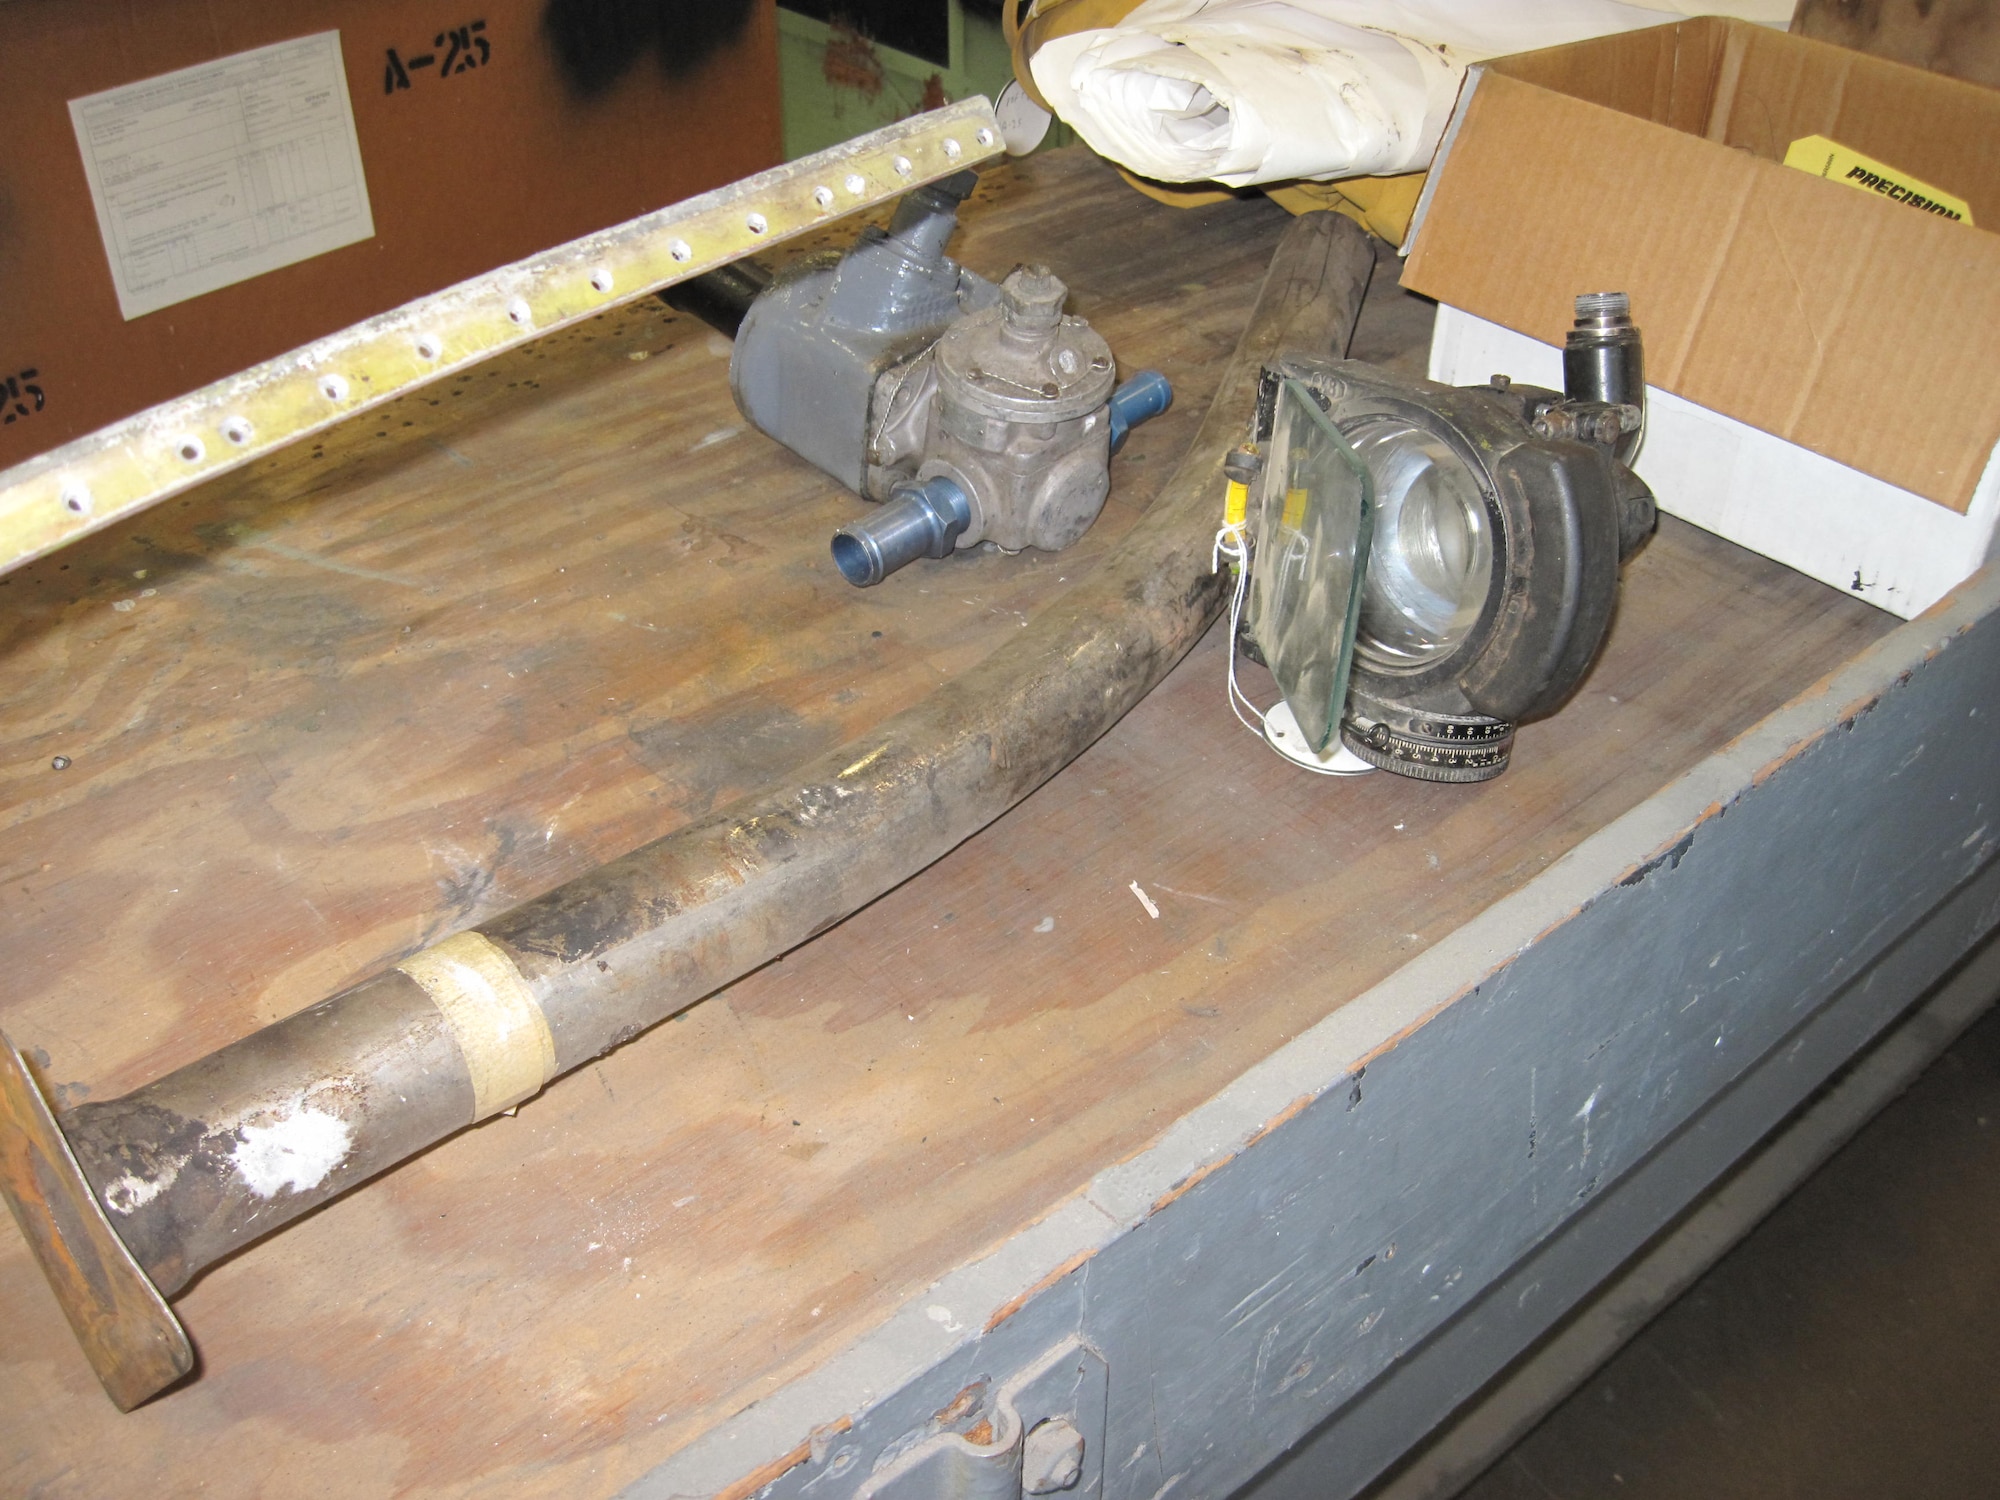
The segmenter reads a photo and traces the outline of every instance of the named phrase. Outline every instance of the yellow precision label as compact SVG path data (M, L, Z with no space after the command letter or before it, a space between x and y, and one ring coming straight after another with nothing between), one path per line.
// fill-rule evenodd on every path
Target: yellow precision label
M483 1120L532 1096L554 1075L556 1061L552 1035L541 1006L509 956L481 933L468 929L396 966L424 988L443 1016L466 1061L474 1092L474 1121Z
M1971 225L1973 221L1969 205L1963 200L1822 136L1811 135L1792 142L1783 164L1865 191L1871 192L1945 218Z

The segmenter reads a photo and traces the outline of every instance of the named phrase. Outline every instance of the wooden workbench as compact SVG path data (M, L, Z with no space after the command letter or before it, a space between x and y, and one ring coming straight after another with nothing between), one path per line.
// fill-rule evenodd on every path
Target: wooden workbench
M1336 782L1279 762L1230 717L1220 632L1054 783L937 865L811 943L559 1083L512 1116L467 1131L204 1275L177 1305L202 1355L196 1379L127 1417L100 1391L12 1229L0 1231L0 1493L41 1495L848 1494L907 1421L1117 1294L1156 1309L1153 1356L1111 1347L1111 1495L1221 1494L1446 1325L1440 1322L1778 1046L1792 1023L1727 1025L1733 1072L1668 1074L1674 1031L1606 1023L1586 1047L1571 1010L1515 1016L1526 1049L1547 1048L1546 1093L1522 1091L1503 1130L1581 1172L1568 1208L1540 1203L1553 1181L1477 1168L1477 1151L1502 1128L1476 1084L1519 1061L1470 1018L1495 1011L1503 973L1621 902L1672 901L1754 801L1840 731L1851 748L1911 696L1926 658L1909 632L1973 640L1990 605L1982 593L1943 624L1897 621L1720 541L1670 521L1630 570L1613 637L1592 677L1563 713L1521 733L1513 769L1471 789L1377 775ZM1125 367L1156 366L1175 379L1174 411L1139 431L1117 464L1106 518L1071 552L920 563L870 592L834 574L826 539L859 504L760 435L744 430L726 388L726 343L660 308L630 308L501 361L0 580L0 1022L68 1102L113 1096L762 784L915 700L992 649L1088 569L1144 509L1188 440L1245 315L1283 216L1259 200L1179 213L1137 196L1075 152L992 170L964 216L960 258L991 275L1033 256L1069 280ZM1422 1203L1491 1242L1494 1264L1335 1359L1293 1337L1356 1274L1337 1227L1364 1228L1401 1275L1419 1276ZM1677 984L1681 956L1720 967L1756 1005L1749 974L1800 950L1778 910L1744 919L1759 941L1674 932L1666 907L1590 940ZM1206 1335L1201 1311L1269 1248L1250 1243L1316 1192L1336 1195L1305 1269ZM1199 1424L1223 1419L1191 1371L1248 1350L1251 1418L1235 1454ZM1633 1109L1623 1134L1572 1087L1557 1052L1673 1108ZM1163 1382L1216 1410L1127 1441L1116 1426ZM1836 954L1821 947L1813 972L1841 984L1918 917L1873 920ZM1383 295L1356 351L1412 357L1408 308ZM1633 979L1595 993L1599 1016L1652 1005ZM1981 762L1930 738L1937 774L1977 780ZM1421 1142L1456 1130L1469 1181ZM1823 849L1829 869L1800 871L1855 889L1846 853ZM1973 880L1991 841L1936 879ZM1312 1144L1321 1129L1363 1129L1349 1145Z

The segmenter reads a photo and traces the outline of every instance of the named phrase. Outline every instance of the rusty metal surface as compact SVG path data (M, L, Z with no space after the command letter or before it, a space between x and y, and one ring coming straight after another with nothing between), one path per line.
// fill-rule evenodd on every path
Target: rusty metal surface
M1109 560L1009 645L915 706L805 767L799 775L478 926L516 960L554 1032L557 1071L575 1068L827 928L938 858L1034 790L1113 725L1185 654L1212 621L1223 597L1210 552L1221 460L1247 426L1262 364L1276 353L1344 350L1373 266L1366 236L1342 218L1322 214L1297 221L1280 243L1253 316L1194 443L1171 482ZM118 1099L80 1106L71 1117L75 1146L112 1217L164 1290L178 1289L210 1263L473 1121L471 1090L459 1051L416 985L396 973L376 977Z
M62 1118L73 1149L118 1233L162 1293L170 1296L212 1262L473 1121L473 1094L465 1066L437 1008L413 980L393 970L280 1021L124 1097L80 1105Z
M25 1060L4 1035L0 1033L0 1188L83 1350L114 1404L127 1411L186 1375L193 1365L193 1352L181 1325L107 1222Z

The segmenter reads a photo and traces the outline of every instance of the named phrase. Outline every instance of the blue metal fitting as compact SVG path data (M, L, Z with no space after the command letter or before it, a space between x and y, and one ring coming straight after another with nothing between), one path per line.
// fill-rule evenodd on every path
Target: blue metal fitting
M872 586L918 557L944 558L970 523L970 504L962 489L949 479L939 475L921 483L907 482L897 486L875 514L861 522L839 529L832 539L832 557L844 577L857 587Z
M1135 374L1116 389L1109 399L1110 452L1116 454L1122 448L1131 429L1144 422L1167 411L1172 404L1173 390L1167 378L1158 371L1147 370Z

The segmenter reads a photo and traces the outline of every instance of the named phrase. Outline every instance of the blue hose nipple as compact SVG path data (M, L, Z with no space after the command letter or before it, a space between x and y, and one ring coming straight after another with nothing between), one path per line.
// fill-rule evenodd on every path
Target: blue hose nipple
M898 485L870 518L838 530L831 541L832 557L843 576L856 587L872 586L918 557L942 558L950 554L971 520L970 504L962 489L949 479L939 475L921 483L907 482Z
M1164 375L1149 369L1135 374L1116 389L1109 399L1110 452L1116 454L1123 446L1132 428L1170 409L1173 397L1172 387Z

